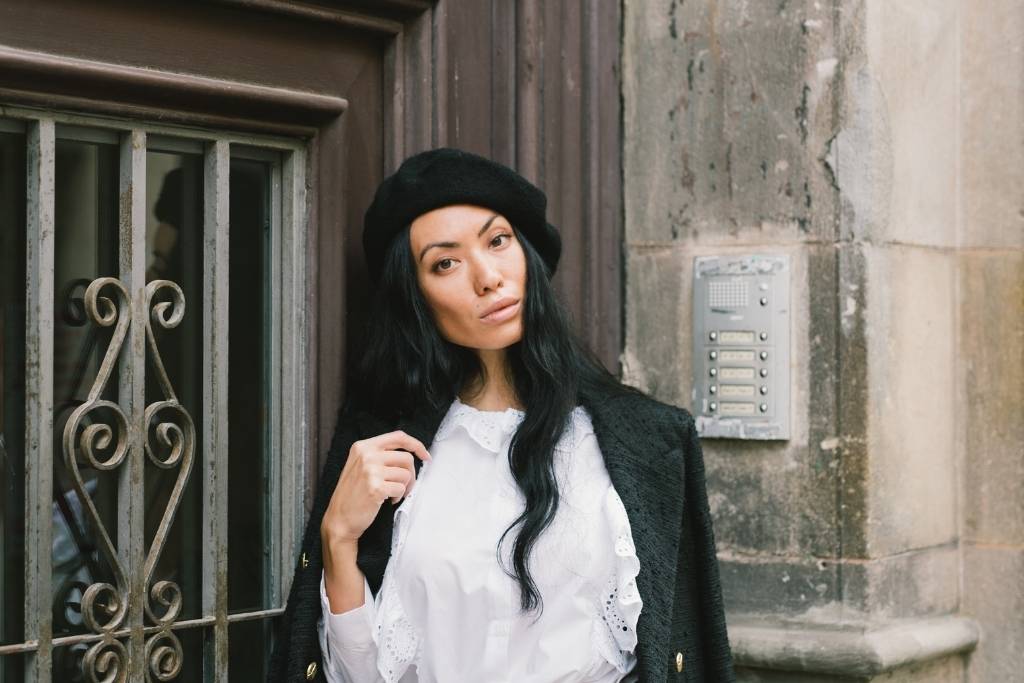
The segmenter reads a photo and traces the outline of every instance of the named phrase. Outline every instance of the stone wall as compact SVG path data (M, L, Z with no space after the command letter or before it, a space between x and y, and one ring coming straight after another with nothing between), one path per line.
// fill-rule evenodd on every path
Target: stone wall
M963 484L962 500L963 610L980 620L984 634L970 664L971 681L1024 681L1024 421L1024 6L1017 0L992 0L982 3L964 2L961 7L961 94L960 133L961 222L958 247L958 385L956 411Z
M962 0L763 1L701 2L625 0L623 18L624 183L627 268L625 377L667 401L690 407L692 258L704 254L787 253L792 260L792 438L785 442L703 441L731 628L743 677L762 680L1024 680L1024 673L1009 668L1024 644L1024 589L1024 418L1024 7L1011 0L980 4Z

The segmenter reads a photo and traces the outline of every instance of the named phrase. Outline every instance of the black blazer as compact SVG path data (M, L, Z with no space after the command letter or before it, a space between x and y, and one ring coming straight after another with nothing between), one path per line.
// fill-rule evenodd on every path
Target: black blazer
M691 413L642 395L610 396L584 391L580 395L580 402L588 411L612 482L626 509L640 564L637 585L643 604L637 627L637 681L725 682L734 680L731 653L727 635L712 526L706 491L702 453ZM351 408L341 411L305 534L286 609L278 625L268 681L323 681L322 660L317 634L317 621L321 613L319 585L322 568L320 522L353 442L399 428L423 442L429 448L446 409L427 411L392 423ZM394 507L386 502L359 542L357 562L375 595L379 591L389 556Z

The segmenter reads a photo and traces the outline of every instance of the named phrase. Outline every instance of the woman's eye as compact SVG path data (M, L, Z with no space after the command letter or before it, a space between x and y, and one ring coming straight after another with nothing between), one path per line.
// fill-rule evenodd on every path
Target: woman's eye
M454 261L450 258L443 258L433 265L432 270L434 272L442 272L453 269L451 267L442 265ZM490 243L492 246L499 247L509 242L502 242L495 244L496 241L505 238L510 241L512 236L507 233L502 233L494 236Z

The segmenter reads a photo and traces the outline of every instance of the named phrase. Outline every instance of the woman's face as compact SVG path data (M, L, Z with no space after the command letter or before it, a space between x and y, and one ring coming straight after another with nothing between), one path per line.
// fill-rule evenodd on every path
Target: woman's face
M507 220L492 210L472 205L450 205L419 215L411 224L410 239L420 287L443 337L455 344L474 349L504 349L522 338L522 309L526 283L526 264L524 251ZM495 314L484 317L495 305L506 305Z

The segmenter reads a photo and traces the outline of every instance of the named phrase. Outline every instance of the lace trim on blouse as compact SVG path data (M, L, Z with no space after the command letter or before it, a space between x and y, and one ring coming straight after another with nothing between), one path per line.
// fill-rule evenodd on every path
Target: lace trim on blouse
M372 632L374 641L378 649L377 664L378 672L386 683L397 683L412 662L416 660L420 651L421 640L419 631L407 616L393 579L395 562L389 562L386 567L381 588L383 594L380 608L376 612L376 617ZM392 560L400 552L406 537L406 524L404 519L407 514L406 505L415 497L415 489L406 498L396 511L394 516L391 549ZM424 463L421 469L427 467L430 463Z
M609 576L601 596L600 610L601 624L595 622L598 651L621 673L626 673L630 668L632 654L637 644L636 626L642 607L642 600L636 585L636 578L639 573L640 565L633 542L628 517L621 499L613 486L609 486L605 502L605 511L610 524L614 540L615 565L613 573Z
M621 673L628 672L637 642L636 627L643 602L635 585L640 566L632 538L628 517L621 499L613 486L608 486L603 507L611 530L615 557L612 570L598 599L598 618L594 621L593 637L598 652ZM421 635L404 610L392 575L396 562L388 562L382 584L382 601L377 613L372 635L378 647L377 669L386 683L397 683L421 652ZM515 430L525 416L525 412L512 408L501 411L482 411L463 403L456 397L434 436L435 442L449 437L456 428L462 427L478 445L496 454L501 452L505 441ZM554 448L572 454L584 437L593 433L592 421L581 406L571 413L571 422ZM392 560L401 552L407 533L407 506L416 496L415 488L396 511L394 517L391 550ZM429 462L421 465L421 477L430 466Z

